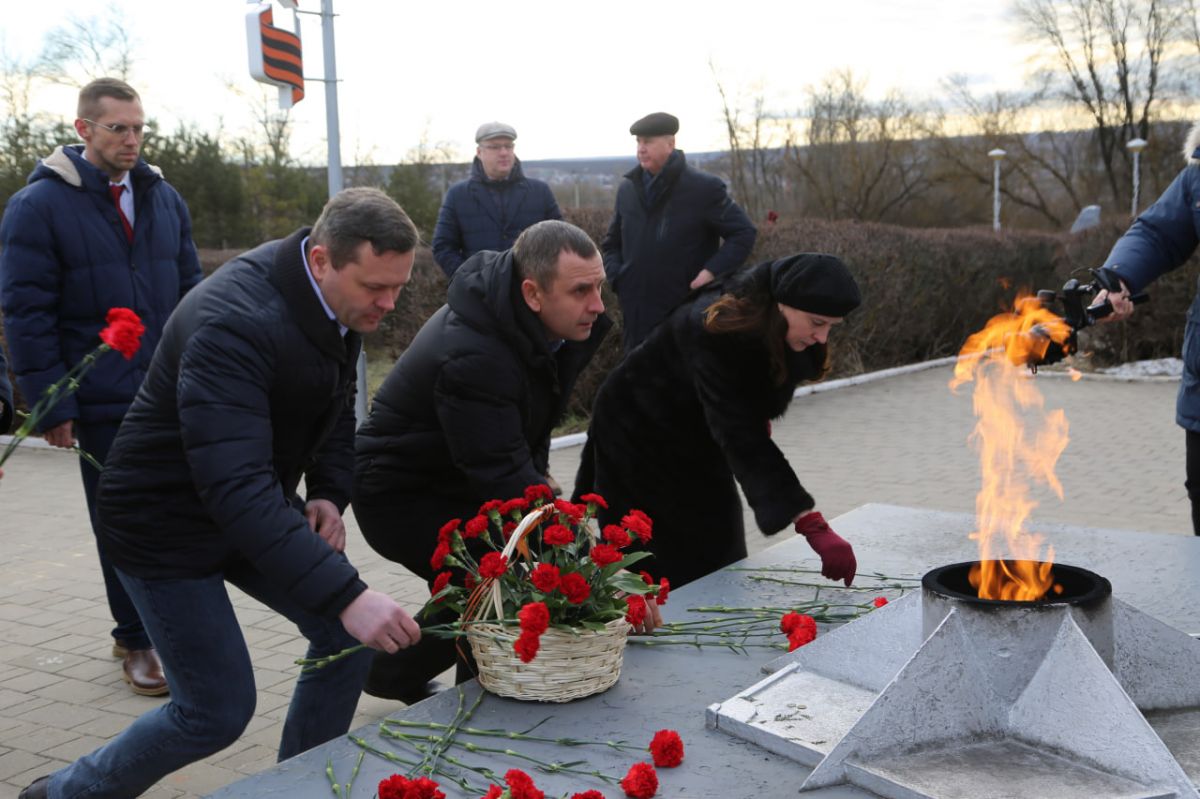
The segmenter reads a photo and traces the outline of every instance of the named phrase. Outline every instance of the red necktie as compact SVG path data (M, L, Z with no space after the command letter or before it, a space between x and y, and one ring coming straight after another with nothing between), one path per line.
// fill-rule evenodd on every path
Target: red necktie
M110 195L117 210L128 242L132 243L133 239L133 232L132 227L126 215L121 206L120 198L125 188L124 184L109 184Z

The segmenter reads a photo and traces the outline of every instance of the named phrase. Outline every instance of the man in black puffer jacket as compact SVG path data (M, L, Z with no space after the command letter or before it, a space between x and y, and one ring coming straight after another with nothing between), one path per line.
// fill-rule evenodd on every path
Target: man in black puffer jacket
M353 459L355 365L363 334L375 329L409 279L418 235L400 206L376 189L350 189L331 198L314 227L266 244L229 262L185 298L169 319L146 378L117 435L101 479L99 501L102 541L159 651L171 690L171 702L145 715L112 742L26 789L20 796L134 797L171 772L225 748L238 738L253 715L256 698L253 668L225 586L226 580L293 621L309 641L309 657L329 656L358 642L390 652L419 639L419 627L389 596L368 589L342 552L346 537L341 515L349 498ZM371 657L362 651L299 677L282 735L281 761L347 732ZM296 493L303 477L307 498Z
M450 285L447 302L424 325L382 385L357 436L354 509L362 531L372 548L431 582L436 577L430 563L440 527L450 518L470 518L487 500L519 497L528 485L545 484L551 431L564 411L575 381L611 326L599 294L605 273L597 247L583 231L563 221L543 221L527 229L508 252L481 252L465 262ZM368 694L406 700L418 698L427 681L454 663L454 642L430 638L398 656L377 655L367 683Z

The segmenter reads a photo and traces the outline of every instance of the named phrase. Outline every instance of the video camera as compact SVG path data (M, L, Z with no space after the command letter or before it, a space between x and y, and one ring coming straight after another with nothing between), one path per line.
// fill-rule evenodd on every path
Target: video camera
M1084 283L1075 278L1069 279L1060 291L1042 290L1037 291L1037 298L1042 307L1059 316L1066 322L1070 329L1069 337L1061 344L1052 340L1040 360L1028 362L1028 366L1035 372L1039 366L1054 364L1078 350L1077 332L1092 325L1113 313L1113 307L1107 299L1100 303L1088 304L1092 298L1102 290L1118 294L1122 289L1118 277L1108 269L1094 268L1088 270L1093 277L1092 282ZM1130 296L1131 301L1136 305L1150 300L1148 293L1141 292ZM1037 328L1030 332L1038 333ZM1057 310L1060 304L1062 311Z

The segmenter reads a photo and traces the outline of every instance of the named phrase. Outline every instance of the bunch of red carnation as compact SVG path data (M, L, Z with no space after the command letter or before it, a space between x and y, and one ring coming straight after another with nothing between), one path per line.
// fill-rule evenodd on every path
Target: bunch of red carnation
M655 768L676 768L684 760L684 744L676 731L664 729L656 732L648 748L654 763L638 762L632 765L620 782L625 795L634 799L651 799L657 792L659 784ZM378 788L378 799L446 799L437 783L426 777L412 779L396 774L380 782ZM545 793L538 789L530 775L519 769L509 769L504 776L504 786L491 784L481 799L545 799ZM606 799L600 791L594 789L572 794L570 799Z
M490 593L498 583L503 606L503 623L516 623L521 631L512 648L524 663L532 661L538 653L541 636L552 627L599 630L612 621L623 618L633 625L641 624L647 613L647 598L652 597L659 604L665 602L670 586L666 579L655 582L647 573L630 571L632 566L650 554L643 549L653 536L653 521L641 510L632 510L617 524L609 524L597 533L596 512L608 505L600 495L584 494L578 504L554 497L546 485L529 486L520 498L487 501L470 520L452 519L441 528L431 566L437 571L429 604L458 611L460 621L446 635L461 635L483 602L491 603ZM536 523L522 529L522 538L506 549L514 530L532 513L539 514Z

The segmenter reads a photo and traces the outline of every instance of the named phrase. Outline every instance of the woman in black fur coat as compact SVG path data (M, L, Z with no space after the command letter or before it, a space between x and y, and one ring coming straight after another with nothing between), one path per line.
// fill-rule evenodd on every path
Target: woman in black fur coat
M832 255L801 254L745 269L722 284L705 285L681 305L611 372L597 394L575 493L598 492L610 505L600 516L601 524L616 523L633 508L643 510L653 521L652 538L646 546L655 556L643 562L655 578L666 577L672 586L682 585L747 556L742 510L734 479L741 485L761 530L770 535L793 523L821 558L823 575L850 583L857 568L851 546L830 529L770 434L770 421L786 412L797 384L821 378L827 362L826 342L831 328L861 303L858 287L846 266Z

